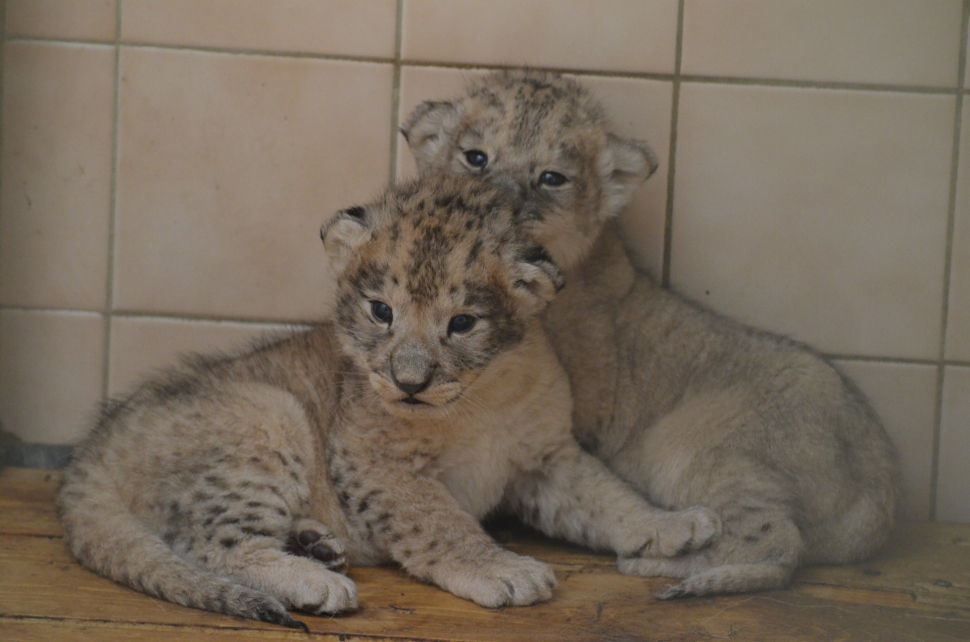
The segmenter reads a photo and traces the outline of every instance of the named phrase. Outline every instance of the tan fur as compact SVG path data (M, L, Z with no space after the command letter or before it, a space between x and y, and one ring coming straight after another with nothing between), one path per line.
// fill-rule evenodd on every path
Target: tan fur
M706 508L673 514L656 510L577 445L570 432L571 405L567 379L543 333L538 316L561 285L561 275L546 253L513 224L513 208L497 190L469 178L442 176L391 188L377 204L341 211L321 232L339 277L336 321L234 356L197 359L140 387L131 396L107 409L94 431L77 449L58 499L70 551L90 569L148 594L186 605L298 627L285 608L329 614L357 607L356 586L337 571L350 565L396 561L413 575L486 606L523 605L550 598L556 581L547 565L502 549L482 529L477 520L503 506L547 533L625 556L668 556L702 548L718 535L720 521ZM469 329L454 324L461 315L476 318ZM376 302L388 305L391 317L380 319Z
M855 386L809 348L782 337L739 325L657 286L647 275L637 273L624 253L612 222L633 191L657 166L644 144L615 137L599 104L577 82L537 71L498 72L471 83L463 96L451 101L426 103L416 109L402 128L422 172L443 171L474 175L519 193L525 204L517 221L545 244L566 272L567 286L546 311L543 323L570 378L575 401L574 432L581 443L656 505L672 509L701 505L717 510L724 521L724 535L710 548L671 560L633 559L620 562L623 572L687 578L663 597L753 590L784 586L797 564L856 562L881 547L892 525L898 492L898 467L894 451L875 414ZM552 170L568 180L553 186L542 175ZM489 156L483 166L476 150Z

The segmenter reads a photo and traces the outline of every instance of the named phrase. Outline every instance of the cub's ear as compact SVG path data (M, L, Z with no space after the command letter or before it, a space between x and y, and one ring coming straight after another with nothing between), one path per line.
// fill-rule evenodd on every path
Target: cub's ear
M440 158L441 152L447 148L449 140L454 134L460 122L460 108L453 103L441 101L426 101L414 109L400 129L407 142L421 175L443 164L444 160Z
M599 159L599 172L604 184L605 212L610 217L618 215L631 198L635 189L653 174L659 166L656 156L646 143L630 139L625 139L609 134L606 146Z
M565 280L563 274L545 249L538 245L532 245L517 257L517 274L513 287L523 300L531 301L530 309L534 311L541 310L565 285Z
M354 251L363 243L369 239L376 224L376 216L365 207L356 206L340 211L321 227L320 235L331 263L336 271L342 271Z

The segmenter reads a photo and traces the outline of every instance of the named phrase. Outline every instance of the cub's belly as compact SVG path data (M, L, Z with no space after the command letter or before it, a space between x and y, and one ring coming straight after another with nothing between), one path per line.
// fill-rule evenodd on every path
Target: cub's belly
M508 460L497 461L493 458L462 458L462 460L452 463L438 474L437 478L457 501L461 508L479 520L487 516L501 501L511 473L511 465Z

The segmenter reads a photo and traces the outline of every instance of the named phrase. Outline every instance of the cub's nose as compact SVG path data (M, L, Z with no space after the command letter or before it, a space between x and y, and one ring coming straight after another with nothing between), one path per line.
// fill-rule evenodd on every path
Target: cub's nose
M426 389L430 383L431 378L429 377L423 381L414 383L416 382L401 381L395 376L393 376L393 381L398 388L410 396L412 396Z

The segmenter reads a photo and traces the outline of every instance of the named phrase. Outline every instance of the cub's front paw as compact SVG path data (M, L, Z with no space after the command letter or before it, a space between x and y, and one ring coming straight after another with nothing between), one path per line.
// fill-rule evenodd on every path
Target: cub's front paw
M525 606L550 599L557 584L554 573L549 566L532 558L502 551L486 560L448 564L446 572L436 574L435 580L439 585L456 595L471 600L484 607L495 608L506 606Z
M671 512L651 520L649 524L647 541L632 555L620 552L621 556L652 557L674 557L702 549L710 544L720 536L722 529L721 519L717 513L704 507L693 507L680 511Z
M294 522L292 534L287 543L287 552L293 554L311 558L324 565L327 569L344 574L348 567L342 546L324 525L314 520L308 519L299 519Z

